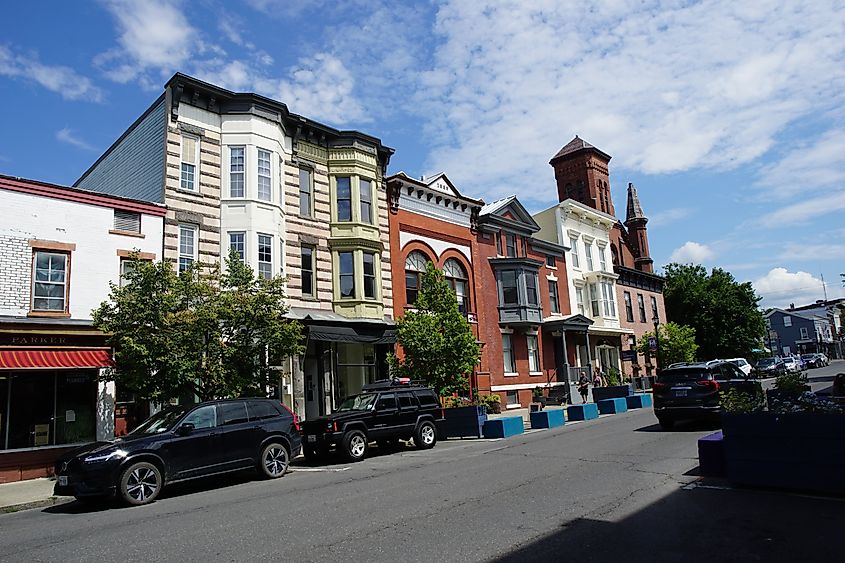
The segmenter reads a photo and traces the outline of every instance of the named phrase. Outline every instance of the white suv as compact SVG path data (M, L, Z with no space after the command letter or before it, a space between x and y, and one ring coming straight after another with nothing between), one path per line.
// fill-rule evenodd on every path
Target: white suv
M744 358L732 358L724 360L733 364L739 368L745 375L749 375L752 371L752 367L750 363Z

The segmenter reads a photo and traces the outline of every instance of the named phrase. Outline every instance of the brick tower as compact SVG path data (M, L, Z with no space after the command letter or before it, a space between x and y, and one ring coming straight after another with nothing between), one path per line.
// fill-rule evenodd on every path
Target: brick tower
M633 183L629 183L627 191L627 206L626 219L624 224L627 230L630 243L633 247L635 259L634 260L636 269L649 273L653 273L653 261L649 253L649 245L646 225L649 219L644 215L638 196L636 188Z
M612 157L586 142L576 135L574 139L568 143L549 161L554 170L560 202L570 198L588 206L611 215L615 213L610 191L608 164Z

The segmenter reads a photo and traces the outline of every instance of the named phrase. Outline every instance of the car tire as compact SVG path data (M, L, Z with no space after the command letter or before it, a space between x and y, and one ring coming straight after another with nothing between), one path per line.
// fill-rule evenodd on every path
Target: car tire
M675 425L675 421L673 419L665 417L658 417L658 422L660 426L663 430L669 430L673 429Z
M414 434L414 440L415 446L419 449L430 449L436 444L437 438L437 433L436 428L432 422L428 421L422 421L417 427Z
M162 474L158 467L151 463L142 461L129 465L121 474L118 484L118 495L124 503L134 506L144 505L154 501L158 496L163 486Z
M366 435L361 430L351 430L344 435L342 442L343 451L347 459L352 462L357 462L363 460L366 456L369 447Z
M275 479L284 476L288 469L290 462L290 454L285 446L279 442L271 442L263 447L260 454L259 463L259 471L262 476L267 479Z

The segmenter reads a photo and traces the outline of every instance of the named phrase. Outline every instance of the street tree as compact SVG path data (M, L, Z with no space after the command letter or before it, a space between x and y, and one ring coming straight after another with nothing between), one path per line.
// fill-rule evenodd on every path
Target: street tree
M261 279L233 253L226 261L226 269L196 263L180 274L175 272L172 263L134 260L132 270L124 276L122 285L112 284L109 297L93 313L95 327L109 335L109 342L115 349L116 368L108 377L138 393L141 397L163 403L173 398L198 396L200 400L264 393L267 386L279 383L267 364L267 357L285 357L303 352L301 324L285 318L286 311L283 278Z
M665 267L664 299L668 320L691 327L695 330L699 359L742 357L749 356L754 348L758 348L766 330L763 314L757 306L761 298L757 296L750 282L740 283L729 272L714 267L709 275L702 265L672 263Z
M414 379L421 379L443 396L455 393L463 394L468 390L469 376L480 359L480 348L468 322L459 309L455 293L445 280L443 273L429 262L423 275L415 307L397 320L397 340L403 351L402 357L390 356L388 360L394 373Z
M672 322L668 322L658 326L658 338L660 362L661 367L666 367L673 363L682 362L692 362L696 360L698 345L695 340L695 329L691 327ZM653 331L645 333L640 340L637 348L639 353L646 355L650 353L648 338L655 335Z

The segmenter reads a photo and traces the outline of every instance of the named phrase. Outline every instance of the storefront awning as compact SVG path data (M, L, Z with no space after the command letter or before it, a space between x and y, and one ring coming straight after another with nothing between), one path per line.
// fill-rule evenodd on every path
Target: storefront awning
M74 368L98 368L109 367L113 365L110 350L106 349L72 350L55 350L20 349L16 350L0 350L0 369L26 369L49 368L65 369Z
M391 329L380 329L372 330L350 327L326 326L309 326L308 338L313 341L346 342L377 344L391 344L395 343L395 332Z

